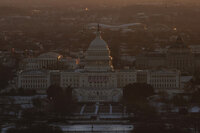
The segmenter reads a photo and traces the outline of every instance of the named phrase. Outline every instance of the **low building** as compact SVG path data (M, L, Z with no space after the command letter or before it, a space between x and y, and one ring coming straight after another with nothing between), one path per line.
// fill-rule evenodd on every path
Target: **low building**
M34 70L41 69L54 70L62 68L63 69L75 69L77 68L80 61L79 59L68 57L64 57L60 54L53 52L49 52L41 54L39 56L35 57L30 57L23 59L20 63L20 68L23 70Z
M182 38L179 36L177 39L176 43L172 45L167 49L166 53L154 52L149 52L143 53L137 56L136 59L136 68L139 69L150 69L161 68L173 69L177 69L184 73L191 73L198 72L199 70L200 62L200 58L199 53L197 53L193 50L187 45L183 42Z
M21 69L26 70L30 70L45 69L54 69L58 68L59 61L63 58L63 56L57 53L53 52L47 52L42 54L37 57L33 57L25 58L20 64Z
M180 88L180 71L176 70L149 70L147 74L147 84L153 85L152 86L156 89L175 89Z
M147 83L147 78L148 70L137 70L137 82L140 83Z
M46 92L46 90L50 85L50 75L49 71L45 70L23 70L25 71L20 71L18 74L18 82L17 87L19 88L30 89L34 89L42 92Z

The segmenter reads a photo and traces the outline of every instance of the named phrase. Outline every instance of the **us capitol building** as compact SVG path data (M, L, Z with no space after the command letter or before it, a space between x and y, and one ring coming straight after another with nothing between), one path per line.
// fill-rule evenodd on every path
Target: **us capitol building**
M18 88L20 87L28 89L39 88L37 89L47 88L53 84L57 81L59 85L63 88L70 86L74 88L74 94L79 101L115 101L115 102L119 101L122 96L122 88L127 84L136 82L136 73L134 70L130 71L115 71L112 64L112 58L110 55L110 51L106 42L102 38L98 29L96 37L91 43L88 48L86 52L85 61L85 65L84 69L59 70L51 70L49 71L44 69L30 70L26 70L19 72L18 77ZM46 67L46 64L48 64L47 58L44 59L44 57L49 57L49 60L51 60L55 57L54 61L49 61L49 64L53 66L57 58L62 58L62 56L58 54L50 52L46 54L42 54L42 61L41 58L41 54L38 58L39 62ZM29 66L29 68L34 68L32 67Z
M132 69L114 70L112 63L112 58L110 55L110 51L106 42L102 38L98 29L95 39L91 43L85 54L85 65L83 69L52 70L42 69L35 69L23 70L18 73L18 82L17 86L18 88L43 90L45 93L47 88L51 85L56 84L63 88L67 88L69 86L73 87L73 93L76 98L79 102L94 102L98 101L111 102L119 102L123 94L123 87L131 83L139 82L151 84L155 88L160 88L164 89L171 88L180 88L180 71L176 70L138 70ZM34 60L38 60L43 63L40 64L47 66L50 62L50 65L55 66L56 61L62 60L63 56L53 53L49 53L45 54L42 54L42 59L40 55L39 58ZM49 58L43 58L47 56ZM29 66L28 68L34 68Z

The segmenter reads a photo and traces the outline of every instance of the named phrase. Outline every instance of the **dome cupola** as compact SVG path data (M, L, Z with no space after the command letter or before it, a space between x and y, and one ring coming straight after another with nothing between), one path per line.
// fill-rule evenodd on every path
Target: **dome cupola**
M85 70L88 71L111 71L113 70L112 61L112 57L110 55L110 51L107 44L102 38L100 34L100 28L98 24L98 26L96 36L96 38L91 42L87 51L86 50L86 54L85 61L86 59Z
M97 34L96 32L96 37L90 44L88 50L109 50L107 43L103 40L100 33L100 28L98 24Z

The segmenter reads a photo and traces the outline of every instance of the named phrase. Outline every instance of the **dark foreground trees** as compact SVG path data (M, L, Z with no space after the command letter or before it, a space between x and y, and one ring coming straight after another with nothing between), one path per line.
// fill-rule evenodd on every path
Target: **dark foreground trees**
M63 133L61 129L58 127L51 126L43 124L41 125L36 125L28 127L22 127L12 128L7 131L7 133Z
M123 102L127 108L127 111L130 113L134 113L135 115L135 119L140 118L141 121L147 120L153 118L155 119L156 115L156 111L154 107L150 106L148 101L148 97L154 95L154 89L151 85L144 83L132 83L134 84L130 84L124 87L123 94Z
M52 105L52 110L57 113L68 114L69 114L73 111L74 107L74 102L72 98L72 88L70 86L64 89L61 88L61 87L54 85L50 86L47 90L47 95L51 105Z
M162 123L156 123L158 124L153 123L155 124L149 123L144 123L140 125L135 127L134 131L132 132L135 133L190 133L190 131L180 127L176 127L168 128Z
M0 89L3 89L8 85L8 81L12 79L13 75L12 68L4 66L1 64L0 65Z
M151 85L144 83L135 83L131 84L128 84L128 85L124 87L123 92L123 100L125 104L134 104L138 103L145 102L147 101L147 97L154 95L154 89Z

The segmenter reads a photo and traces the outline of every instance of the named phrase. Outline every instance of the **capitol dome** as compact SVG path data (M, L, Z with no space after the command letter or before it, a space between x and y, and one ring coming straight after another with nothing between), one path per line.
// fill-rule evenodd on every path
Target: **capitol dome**
M88 50L109 50L107 43L102 39L100 35L97 35L95 39L90 43Z
M38 56L38 58L53 58L57 59L62 57L63 56L59 54L54 52L46 52L48 53L44 53Z
M191 53L191 50L188 45L185 44L181 36L179 36L181 35L177 36L177 40L176 40L175 44L171 45L168 49L168 53L182 54Z
M85 70L88 71L111 71L113 70L112 61L112 57L110 55L110 51L106 42L101 38L100 34L99 25L98 26L97 35L95 39L91 42L87 51L86 50L86 55L85 59L86 61Z
M170 47L171 49L175 49L175 48L179 49L183 48L182 49L184 48L189 49L188 45L185 44L182 37L180 36L181 35L177 36L176 42L172 45Z

